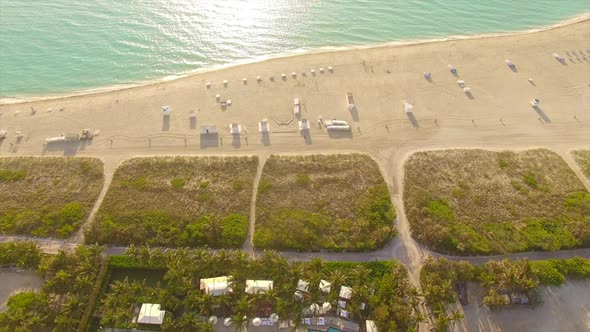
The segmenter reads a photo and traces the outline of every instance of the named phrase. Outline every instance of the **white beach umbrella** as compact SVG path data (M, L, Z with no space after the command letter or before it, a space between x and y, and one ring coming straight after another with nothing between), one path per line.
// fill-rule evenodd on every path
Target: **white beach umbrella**
M270 320L274 323L278 322L279 318L279 317L276 313L272 313L269 318L270 318Z
M208 318L209 323L210 323L214 325L217 324L218 320L219 319L215 316L212 316Z
M261 325L262 324L262 320L259 318L257 317L253 319L252 322L253 326L256 326L257 327Z
M229 318L225 318L224 321L224 326L228 327L232 325L232 321L233 322L231 318L227 317Z
M310 305L310 310L312 314L318 314L320 310L320 308L318 304L316 303L314 303Z

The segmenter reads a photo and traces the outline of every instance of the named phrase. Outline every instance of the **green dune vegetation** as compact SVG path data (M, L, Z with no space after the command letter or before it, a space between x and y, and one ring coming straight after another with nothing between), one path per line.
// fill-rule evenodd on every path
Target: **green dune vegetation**
M174 247L181 246L199 247L204 246L217 247L241 247L246 237L248 226L248 216L254 176L257 168L257 157L158 157L156 158L137 158L126 161L115 172L112 183L92 225L86 234L86 243L143 244Z
M91 158L53 157L41 158L27 157L17 158L0 158L0 233L5 234L30 235L41 237L48 237L67 238L75 232L88 216L103 186L103 165L100 160Z
M572 154L574 158L579 165L584 175L589 179L590 179L590 150L577 150L572 152Z
M255 246L259 248L315 250L319 249L350 250L366 250L381 247L396 234L393 222L396 215L387 186L376 163L368 155L356 154L340 154L336 155L285 156L273 155L266 161L258 188L256 212L256 227L254 239Z
M436 250L458 254L498 254L536 250L553 250L590 246L590 195L576 175L558 155L548 150L539 149L520 152L494 152L479 150L449 150L414 153L405 163L404 204L414 238Z

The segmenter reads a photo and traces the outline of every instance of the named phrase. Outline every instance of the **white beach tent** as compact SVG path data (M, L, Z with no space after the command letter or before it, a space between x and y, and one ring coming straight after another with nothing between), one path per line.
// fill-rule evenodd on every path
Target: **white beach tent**
M332 306L329 302L324 302L322 306L321 311L322 314L326 314L327 312L331 310Z
M293 111L295 116L298 116L300 113L301 108L300 107L300 102L299 98L294 98L293 107Z
M412 113L413 111L413 105L406 100L403 100L401 101L404 107L405 112L408 113Z
M371 320L367 320L366 322L365 329L366 332L378 332L375 322Z
M230 277L226 276L217 277L211 278L200 279L200 290L204 291L207 294L214 296L218 296L226 294L230 291L230 280L229 282Z
M213 325L217 324L218 320L217 316L210 316L208 320L208 322L212 324Z
M162 112L164 116L169 116L171 111L169 106L162 106Z
M202 125L200 128L200 133L201 135L214 134L218 134L218 130L216 126L217 125L206 124L208 125Z
M230 130L230 134L234 135L238 135L240 134L242 129L241 127L242 126L237 123L231 123L229 126Z
M341 286L339 294L339 297L344 299L349 300L352 298L352 289L349 287L345 286Z
M259 122L259 132L263 133L267 133L270 132L270 127L269 123L267 119L263 119L263 120Z
M321 280L319 284L319 288L322 292L326 293L330 293L332 284L329 282L325 280Z
M272 280L248 280L247 279L246 284L245 292L249 294L252 294L265 293L265 292L273 289L273 284L274 284Z
M314 304L311 304L309 309L312 314L319 314L320 312L320 306L316 303L312 303Z
M160 310L160 304L143 303L141 307L139 315L137 321L140 324L144 324L161 325L163 322L165 314L165 311Z

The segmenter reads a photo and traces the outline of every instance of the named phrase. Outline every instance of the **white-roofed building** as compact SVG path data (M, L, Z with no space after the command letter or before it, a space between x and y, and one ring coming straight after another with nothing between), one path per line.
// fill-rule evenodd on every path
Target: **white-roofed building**
M200 289L204 292L213 296L218 296L226 294L231 291L229 286L230 284L229 277L225 276L220 277L210 278L200 279Z
M163 322L166 311L160 310L160 304L143 303L141 307L137 320L137 323L142 324L161 325Z
M271 280L248 280L247 279L246 284L245 292L249 294L253 294L264 293L268 291L273 289L273 281Z

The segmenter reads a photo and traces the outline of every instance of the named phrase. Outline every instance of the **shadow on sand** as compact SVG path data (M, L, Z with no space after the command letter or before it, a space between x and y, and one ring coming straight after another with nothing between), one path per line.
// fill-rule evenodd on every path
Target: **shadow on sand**
M200 137L200 148L203 149L210 148L214 148L219 146L219 135L216 133L212 133L208 134L201 134Z
M270 136L268 132L262 132L261 135L261 143L265 146L269 146L270 144Z
M240 148L241 146L241 138L239 134L233 134L232 137L232 146L235 148Z
M541 108L537 107L533 107L533 108L544 122L549 123L551 123L551 121L548 117L543 111Z
M162 131L168 131L170 128L170 115L163 115L162 124Z
M418 122L413 113L414 112L406 112L408 118L412 124L415 129L418 129L420 127Z
M343 131L328 130L328 136L333 139L352 139L353 135L353 134L352 130L341 130Z
M360 120L358 108L355 106L349 109L350 111L351 117L352 115L353 122L359 122Z

